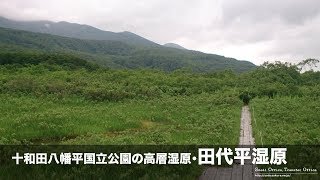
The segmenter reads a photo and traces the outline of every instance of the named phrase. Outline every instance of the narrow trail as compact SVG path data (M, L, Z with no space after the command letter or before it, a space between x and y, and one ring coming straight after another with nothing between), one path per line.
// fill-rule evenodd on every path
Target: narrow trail
M248 106L243 106L241 116L240 136L239 141L239 145L255 145L255 144L252 131L251 120L251 114Z
M219 166L207 168L200 177L199 179L202 180L221 180L219 179L228 180L246 180L261 179L254 176L254 168L257 167L250 162L252 161L245 161L245 165L240 165L239 162L235 161L232 167L219 167ZM239 141L239 147L243 146L247 146L249 145L254 146L255 142L253 136L251 122L251 115L248 106L243 106L241 116L240 134Z

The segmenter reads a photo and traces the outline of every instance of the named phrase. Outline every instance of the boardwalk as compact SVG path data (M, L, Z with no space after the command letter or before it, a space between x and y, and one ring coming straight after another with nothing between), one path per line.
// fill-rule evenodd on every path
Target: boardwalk
M249 161L250 162L245 162L245 165L241 165L238 163L236 161L232 167L211 167L206 169L200 177L199 179L202 180L221 180L219 179L226 180L242 180L261 179L254 176L254 171L255 165L254 165ZM255 145L254 139L252 134L251 119L251 115L248 106L244 106L242 109L241 120L240 135L239 142L239 146L248 145Z

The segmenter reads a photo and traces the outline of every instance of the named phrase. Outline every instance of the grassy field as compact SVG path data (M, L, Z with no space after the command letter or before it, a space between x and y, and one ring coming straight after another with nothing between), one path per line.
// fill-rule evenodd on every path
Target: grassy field
M312 72L300 74L295 70L282 65L274 69L259 69L251 73L236 75L229 71L207 74L199 74L181 70L172 73L150 70L137 70L79 69L70 70L58 65L40 64L27 66L0 66L0 144L154 144L225 144L234 145L238 144L240 121L240 115L242 103L238 96L245 91L254 97L251 106L255 122L253 127L257 144L319 144L319 82L319 73Z
M320 98L314 97L277 97L273 99L265 98L254 99L250 106L253 119L253 127L255 139L257 144L272 145L320 145Z
M204 93L196 95L174 97L170 96L149 100L130 99L117 102L102 101L98 102L75 96L58 99L53 96L41 97L21 95L0 94L0 128L1 144L42 144L87 145L199 145L238 144L240 121L241 102L238 98L227 93L220 92L215 94ZM19 167L18 172L23 173L24 177L33 178L49 178L57 179L64 178L68 179L76 177L88 178L97 177L119 177L120 173L122 179L168 179L193 179L200 176L205 167L194 164L190 166L129 166L93 166L88 171L88 166L82 166L71 168L60 166L47 167L45 173L43 168L37 166L27 167ZM17 170L15 166L6 166L3 170L0 166L0 173L5 178L22 178L16 175ZM141 152L144 146L136 147L136 151ZM150 152L158 152L160 147L155 148ZM85 151L85 147L79 148L72 146L77 150L81 149ZM221 96L225 96L224 100L219 100ZM190 148L184 152L190 152Z
M205 94L190 96L160 98L155 100L126 100L122 102L94 102L76 97L71 97L60 100L55 100L49 97L41 98L30 96L15 96L2 94L0 97L0 112L2 115L0 118L0 135L2 144L18 143L33 143L58 144L62 143L73 144L238 144L239 123L241 104L237 98L231 99L227 102L217 103L216 98L220 97L220 94L215 95Z
M29 144L38 145L186 145L235 145L239 144L240 122L240 114L243 103L241 97L248 97L253 98L250 104L253 121L253 130L257 144L283 145L294 144L310 144L315 145L320 143L319 135L320 129L319 121L320 73L312 72L301 74L295 69L282 64L258 69L252 72L241 74L236 74L230 71L210 73L194 73L184 69L169 73L155 70L116 70L104 69L96 67L92 69L90 65L76 66L71 69L67 66L43 63L36 65L26 65L12 64L0 66L0 144L5 145ZM194 179L199 177L205 167L194 164L188 166L166 166L156 167L136 166L129 169L125 166L117 168L107 167L99 167L88 174L88 168L84 166L73 168L67 168L55 166L45 170L36 165L31 169L21 166L20 170L24 176L31 178L40 173L44 178L51 176L54 180L62 176L67 178L82 177L90 178L111 175L115 177L119 174L124 175L124 179L136 178L144 179L172 177L174 179ZM6 178L16 178L16 164L0 168L0 173ZM60 173L51 175L52 171ZM142 150L147 146L139 146Z
M225 144L232 145L238 144L238 140L240 125L240 116L242 103L238 96L238 90L234 88L229 89L229 85L233 86L234 81L228 78L236 76L229 73L207 74L196 74L188 72L180 72L168 73L157 71L141 70L137 71L123 70L103 70L89 71L82 69L66 70L58 66L47 66L40 65L27 67L0 67L0 144L29 144L96 145L211 145ZM149 179L153 178L162 179L169 177L173 179L193 179L199 177L205 167L194 164L190 166L133 166L129 168L124 166L99 166L91 167L90 172L86 166L67 168L63 166L49 167L45 170L36 166L32 168L21 166L18 171L28 178L68 178L81 177L86 178L112 176L117 177L120 173L123 179ZM16 165L11 165L0 169L3 178L18 178ZM150 146L140 146L135 150L141 152ZM76 146L67 146L79 151ZM157 152L159 147L152 151Z
M242 104L236 89L229 89L224 85L231 84L229 76L236 77L227 73L215 74L196 74L188 72L180 72L168 73L157 71L141 70L137 71L123 70L105 70L87 71L83 69L75 70L65 70L60 67L38 65L18 69L7 67L0 68L0 120L0 143L5 144L105 144L238 144L240 111Z

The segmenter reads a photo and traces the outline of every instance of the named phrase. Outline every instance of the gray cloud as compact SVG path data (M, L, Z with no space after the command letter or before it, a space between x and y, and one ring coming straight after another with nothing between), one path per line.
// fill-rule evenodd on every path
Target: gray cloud
M57 0L53 1L45 0L0 0L0 15L10 18L22 20L38 20L67 21L91 25L105 30L118 31L131 31L150 39L159 43L174 42L191 49L220 54L231 57L250 60L258 65L266 60L285 60L293 62L309 57L320 58L319 44L320 18L320 0L314 0L200 0L142 0L138 1L120 0Z
M238 18L242 18L254 22L261 22L268 21L271 19L279 19L285 23L292 24L303 24L306 20L311 19L319 13L320 9L320 1L316 0L282 0L278 1L262 0L257 1L247 0L238 0L234 1L228 0L223 3L224 14L223 15L225 21L230 21L234 20Z

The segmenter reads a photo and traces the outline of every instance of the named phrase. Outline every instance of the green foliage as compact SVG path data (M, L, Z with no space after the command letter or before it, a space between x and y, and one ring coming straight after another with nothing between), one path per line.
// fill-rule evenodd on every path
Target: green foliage
M301 74L293 67L281 64L262 67L250 72L236 75L231 71L208 73L193 73L187 69L176 71L170 73L161 71L149 70L115 70L99 68L91 68L93 65L75 57L58 54L50 54L23 52L14 52L10 53L0 53L1 60L0 73L0 87L3 119L0 121L3 143L32 142L89 143L117 143L121 144L134 143L175 143L209 143L237 144L241 102L240 99L255 97L253 102L260 102L264 103L275 102L284 98L291 103L297 103L301 100L306 99L311 102L318 101L320 96L319 85L319 72L309 71ZM291 110L276 118L283 120L286 114L295 110ZM223 138L226 133L233 136ZM105 139L105 133L112 137ZM269 108L276 108L273 103ZM114 132L122 134L114 136ZM145 128L149 131L139 131ZM10 122L4 120L10 118ZM85 135L88 131L91 135ZM74 68L70 68L71 63Z
M71 56L65 56L62 54L48 54L25 52L23 53L0 53L0 63L4 64L0 70L1 75L0 85L2 93L21 93L39 96L52 94L56 94L60 97L75 96L84 97L90 100L99 101L121 101L125 99L149 99L158 98L166 96L189 96L194 94L209 93L213 93L233 89L243 101L245 96L249 99L257 96L273 98L276 96L319 96L319 91L317 87L320 83L319 72L308 72L301 74L288 67L283 66L268 68L260 68L252 72L236 75L231 71L226 71L218 73L204 74L194 74L187 70L182 70L169 73L159 71L143 70L114 70L102 69L81 59Z
M253 95L248 92L242 92L239 96L239 98L243 101L244 105L248 105L250 101L254 96L255 95Z
M311 93L306 91L313 90L315 85L319 84L319 72L315 72L311 71L303 73L299 73L299 70L296 65L294 65L287 63L276 62L275 64L267 63L260 67L256 70L246 73L240 75L239 80L239 86L246 86L245 90L254 95L261 97L265 96L270 98L274 98L276 96L302 96ZM304 88L302 89L302 85Z
M84 68L88 70L95 70L99 68L97 65L88 62L84 60L74 56L68 54L38 53L25 51L23 52L0 52L0 65L14 65L10 67L18 66L17 67L32 65L44 64L45 65L57 65L62 67L67 70L72 70L82 68Z
M257 144L272 145L303 145L301 144L315 145L320 143L320 99L319 95L317 98L311 97L277 97L271 100L266 98L254 99L251 105L251 110L253 113L254 122L253 126Z
M0 47L4 52L35 51L42 52L71 54L73 56L93 62L105 67L127 69L138 69L142 68L155 69L166 71L172 71L184 68L189 68L195 72L203 72L222 71L226 69L230 69L236 72L243 72L254 69L255 65L246 61L239 61L234 59L216 55L205 54L200 52L176 49L159 46L140 46L129 44L119 41L105 41L91 40L77 39L37 33L0 28Z
M134 97L136 95L133 93L126 92L122 90L109 90L101 88L97 88L95 89L89 89L84 92L84 96L87 98L91 100L98 101L119 101L125 99L130 99Z
M113 103L105 101L98 103L79 98L70 98L56 99L51 96L39 98L32 96L24 96L0 95L1 105L1 114L0 123L2 131L0 133L2 138L7 140L1 143L46 143L53 144L57 143L68 144L236 144L238 140L239 125L240 112L241 104L237 97L232 98L236 101L217 101L224 95L219 93L215 95L203 94L186 97L182 96L178 97L167 97L151 100L128 100L121 102Z

